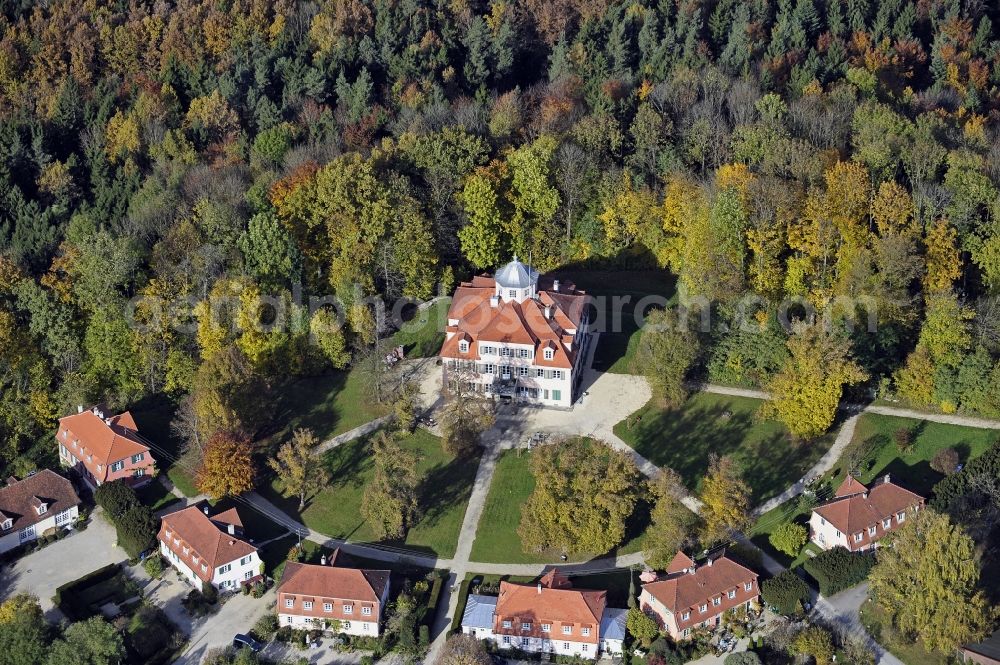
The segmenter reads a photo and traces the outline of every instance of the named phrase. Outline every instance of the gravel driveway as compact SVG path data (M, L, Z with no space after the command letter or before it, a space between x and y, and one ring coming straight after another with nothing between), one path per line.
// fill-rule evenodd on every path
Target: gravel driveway
M99 508L92 513L88 527L84 531L73 531L70 535L16 561L12 567L4 568L0 580L0 600L24 591L36 595L47 618L56 621L62 618L61 612L53 605L52 599L58 587L109 564L125 562L128 558L124 551L115 545L117 538L115 531L102 517Z

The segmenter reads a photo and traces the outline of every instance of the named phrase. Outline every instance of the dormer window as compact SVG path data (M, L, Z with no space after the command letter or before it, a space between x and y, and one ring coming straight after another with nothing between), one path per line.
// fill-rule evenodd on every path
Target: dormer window
M469 342L464 340L459 342L459 351L462 353L468 353L469 349Z
M544 352L544 356L545 360L553 360L554 356L554 351L550 348L546 348Z

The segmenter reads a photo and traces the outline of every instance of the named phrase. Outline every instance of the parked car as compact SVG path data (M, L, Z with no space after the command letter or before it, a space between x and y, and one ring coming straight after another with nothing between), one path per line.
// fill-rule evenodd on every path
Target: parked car
M249 648L254 652L259 652L262 650L264 645L249 635L241 634L236 634L233 640L233 648L240 649L245 647Z

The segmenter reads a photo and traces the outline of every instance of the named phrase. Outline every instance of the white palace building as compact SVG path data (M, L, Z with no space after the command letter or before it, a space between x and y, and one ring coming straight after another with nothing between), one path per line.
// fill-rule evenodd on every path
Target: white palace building
M444 368L444 382L459 380L467 382L473 390L489 397L496 397L539 405L568 408L573 404L583 373L589 345L587 295L568 282L543 277L515 258L493 276L482 275L460 284L456 291L448 313L445 342L440 353Z

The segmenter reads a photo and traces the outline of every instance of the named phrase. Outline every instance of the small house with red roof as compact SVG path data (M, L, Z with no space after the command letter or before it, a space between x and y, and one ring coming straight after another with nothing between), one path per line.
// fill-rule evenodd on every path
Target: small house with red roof
M502 649L518 649L529 652L596 659L600 653L620 654L624 637L624 618L627 610L607 607L607 591L575 589L569 579L553 568L535 584L519 584L501 581L498 597L470 595L462 623L463 633L494 642Z
M163 516L158 537L161 555L194 586L200 589L207 583L220 590L236 590L242 585L254 582L261 576L261 561L256 547L243 537L243 523L235 507L210 516L208 506L201 507L194 505Z
M810 519L810 539L825 550L841 546L853 552L875 549L878 540L904 523L907 517L924 506L925 501L923 497L892 482L887 473L881 481L869 488L849 474L836 491L834 499L814 509Z
M0 555L60 529L70 528L77 519L80 500L70 481L51 470L45 469L18 481L13 477L9 479L6 486L0 489Z
M118 415L106 414L99 406L86 410L79 406L78 413L61 418L56 436L60 460L63 465L77 471L87 484L94 488L105 482L122 479L135 487L150 481L155 473L155 461L145 440L139 435L138 428L131 414L127 411Z
M380 636L383 614L389 595L391 574L389 570L362 569L347 566L341 553L337 549L329 561L324 557L320 565L289 561L286 565L277 592L277 612L280 625L301 629L331 630L339 634Z
M445 341L440 352L444 368L444 381L462 380L473 390L487 397L501 396L543 406L570 407L583 372L589 345L587 304L588 296L569 282L544 277L515 258L493 276L482 275L460 284L455 293L449 310Z
M682 552L678 552L668 567L665 576L643 585L639 598L639 607L657 620L661 627L675 640L687 638L697 629L713 629L721 625L723 613L745 607L748 611L758 605L759 591L756 573L722 554L711 557L700 566Z

